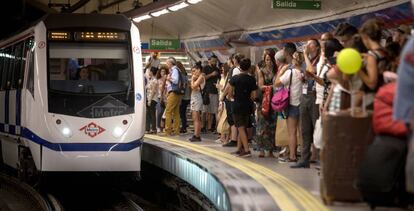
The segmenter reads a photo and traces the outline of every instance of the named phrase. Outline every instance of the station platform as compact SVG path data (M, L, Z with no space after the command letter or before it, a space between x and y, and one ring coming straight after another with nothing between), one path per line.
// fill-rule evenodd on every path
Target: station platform
M228 197L229 202L228 205L223 205L223 201L218 200L220 205L217 210L300 210L365 211L372 210L364 203L339 203L335 202L333 206L325 206L321 199L319 190L320 178L318 171L313 165L307 169L291 169L289 163L280 163L277 158L258 158L258 152L252 151L252 156L247 158L240 158L229 153L235 151L236 147L222 147L221 144L215 143L218 135L210 134L202 134L203 141L194 143L187 141L193 134L186 134L184 135L167 137L155 135L146 135L143 150L143 160L158 165L162 165L173 174L180 174L184 177L190 178L190 183L193 181L196 187L200 182L195 180L204 180L200 175L195 175L194 171L183 171L178 161L173 163L169 159L156 153L154 149L149 149L155 147L165 151L162 153L170 152L184 160L197 165L220 183ZM401 209L381 208L380 207L375 210L399 210ZM220 185L213 185L213 188L219 188ZM205 192L209 193L213 190L206 189ZM203 189L202 185L198 189Z

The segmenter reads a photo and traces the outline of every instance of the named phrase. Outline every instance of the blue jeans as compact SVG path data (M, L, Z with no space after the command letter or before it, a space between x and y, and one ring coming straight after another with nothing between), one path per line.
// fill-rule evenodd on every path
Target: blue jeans
M160 98L156 106L156 120L157 120L156 122L157 128L161 128L161 121L163 113L164 113L165 107L164 108L161 104L161 101Z
M181 128L181 130L186 130L188 126L187 123L187 115L186 117L187 112L187 108L190 102L190 100L181 100L180 109Z

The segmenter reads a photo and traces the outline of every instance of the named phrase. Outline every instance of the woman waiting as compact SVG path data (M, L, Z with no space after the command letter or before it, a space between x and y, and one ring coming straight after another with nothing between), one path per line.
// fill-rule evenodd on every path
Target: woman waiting
M265 151L269 151L269 157L273 157L273 150L275 149L274 138L275 137L276 121L275 115L273 115L271 111L267 117L262 114L262 103L260 100L257 104L257 122L256 135L255 139L258 145L259 152L259 157L265 157ZM264 54L264 62L262 67L258 66L256 70L257 71L256 75L257 75L258 82L259 92L263 92L263 89L268 86L272 86L276 72L277 67L275 62L274 55L273 56L269 54Z
M202 67L198 65L197 65L192 68L191 89L192 89L191 96L190 108L192 112L192 115L194 127L194 135L189 140L192 142L196 142L201 141L200 133L201 133L201 114L203 107L203 101L202 97L201 90L203 90L205 85L205 79L202 73Z
M224 144L228 143L229 139L229 125L227 121L227 114L224 102L220 101L219 103L219 107L217 117L218 121L219 120L217 128L217 131L220 135L219 139L216 140L216 143ZM219 81L220 82L216 84L216 88L218 89L220 98L222 96L230 69L230 67L227 62L220 66L221 73L221 77Z
M166 95L167 97L166 90L166 78L169 73L168 67L164 65L161 65L157 73L156 77L158 81L158 100L156 117L157 121L157 132L162 132L163 127L164 129L164 123L163 125L162 117L165 109Z
M157 132L156 129L156 106L158 102L158 82L156 78L156 74L158 70L159 69L155 67L151 67L149 72L148 75L148 82L146 86L147 99L147 103L146 124L146 132L151 134L155 134Z
M292 68L287 69L285 72L279 72L277 78L275 82L275 87L280 87L284 86L286 87L290 86L290 90L289 99L290 100L288 108L286 109L287 123L288 132L289 138L289 157L283 161L288 162L297 162L296 154L297 142L297 138L298 124L300 113L299 109L301 93L302 93L302 78L301 70L304 59L303 53L299 52L295 52L293 55L292 64Z
M374 19L370 19L363 24L360 29L360 35L364 44L369 50L367 54L364 54L365 70L359 71L358 75L364 83L362 89L366 94L366 105L371 109L373 105L374 96L379 87L384 85L383 72L387 70L380 61L385 61L387 58L387 52L380 44L381 39L382 35L382 31L384 27L384 23L378 20Z

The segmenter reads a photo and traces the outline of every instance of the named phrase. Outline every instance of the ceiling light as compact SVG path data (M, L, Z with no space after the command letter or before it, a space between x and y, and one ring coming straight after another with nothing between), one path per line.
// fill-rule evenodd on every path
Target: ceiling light
M186 7L189 6L187 3L183 2L182 3L169 7L168 9L172 11L177 11Z
M152 17L149 15L142 15L144 16L140 16L133 19L134 22L138 22L137 23L147 19L150 19Z
M196 4L202 1L203 0L187 0L188 3L192 4Z
M151 16L156 17L158 17L165 14L169 13L170 12L166 9L161 10L156 12L151 13Z

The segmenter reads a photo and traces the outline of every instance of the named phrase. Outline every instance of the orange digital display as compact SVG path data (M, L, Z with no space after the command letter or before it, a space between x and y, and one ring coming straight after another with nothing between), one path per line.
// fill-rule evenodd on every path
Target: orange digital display
M126 34L121 32L76 32L76 40L89 41L121 41L126 40Z
M49 39L52 40L70 40L71 38L70 33L66 32L49 32Z

